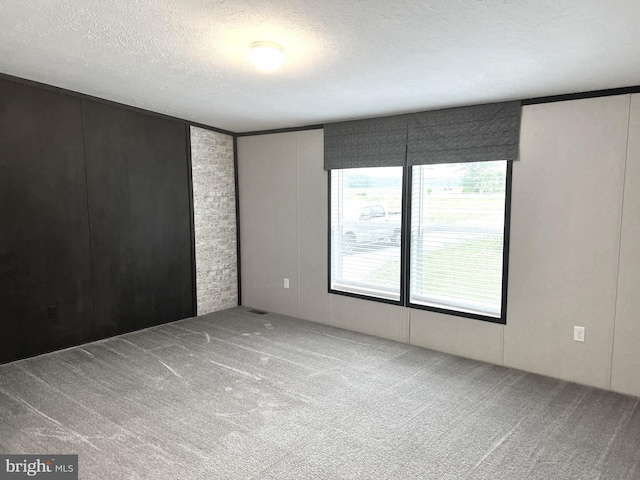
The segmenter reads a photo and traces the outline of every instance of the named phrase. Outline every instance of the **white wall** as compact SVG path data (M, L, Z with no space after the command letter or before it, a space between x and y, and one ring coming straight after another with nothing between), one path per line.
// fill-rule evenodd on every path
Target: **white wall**
M614 337L611 388L616 391L640 396L640 93L631 96L629 134L623 202L619 270Z
M297 193L298 203L298 222L299 244L298 255L299 277L298 318L329 324L330 320L330 309L328 289L328 253L327 230L328 217L327 198L327 175L323 168L323 144L324 138L322 130L312 130L289 134L296 142L297 147L298 173Z
M636 279L640 277L640 135L640 95L625 95L528 106L524 106L521 133L521 159L514 163L507 326L425 311L370 302L327 293L327 174L322 169L323 130L238 138L239 160L243 304L481 360L640 396L640 287ZM573 325L586 326L586 343L573 342ZM284 276L292 280L289 291L281 287Z
M521 161L514 163L509 271L508 318L504 333L504 363L509 366L604 388L610 388L611 363L625 159L629 101L629 95L528 106L523 111L520 148ZM586 343L573 342L573 325L586 326Z
M238 162L241 250L241 288L242 304L253 307L293 316L298 316L298 292L299 288L298 263L298 160L295 134L275 134L253 137L239 137L238 142ZM284 277L290 280L290 289L283 289Z

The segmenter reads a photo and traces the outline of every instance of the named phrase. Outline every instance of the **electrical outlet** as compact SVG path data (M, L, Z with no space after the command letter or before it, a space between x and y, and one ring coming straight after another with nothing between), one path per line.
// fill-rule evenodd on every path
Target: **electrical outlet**
M584 342L585 340L585 327L579 326L574 326L574 341L579 342Z
M288 278L284 278L284 287L285 289L289 289L289 280Z

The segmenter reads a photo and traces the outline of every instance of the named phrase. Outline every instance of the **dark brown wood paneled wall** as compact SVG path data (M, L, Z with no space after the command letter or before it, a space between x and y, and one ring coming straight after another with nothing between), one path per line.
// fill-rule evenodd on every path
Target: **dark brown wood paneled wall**
M91 275L91 262L80 100L69 96L0 79L0 363L78 344L90 338L93 321L93 297Z
M95 305L95 334L102 337L193 316L193 292L189 179L187 152L187 129L183 124L88 100L82 100L90 219Z
M8 80L0 81L0 363L11 361L117 334L192 316L194 312L194 276L189 163L187 141L188 127L183 123Z

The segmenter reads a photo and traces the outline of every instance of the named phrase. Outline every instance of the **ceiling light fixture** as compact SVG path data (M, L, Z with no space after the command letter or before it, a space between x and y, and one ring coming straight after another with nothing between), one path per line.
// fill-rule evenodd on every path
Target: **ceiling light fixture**
M250 57L253 63L260 69L266 71L270 71L276 69L282 65L284 58L283 47L275 43L263 41L259 41L251 44L251 50Z

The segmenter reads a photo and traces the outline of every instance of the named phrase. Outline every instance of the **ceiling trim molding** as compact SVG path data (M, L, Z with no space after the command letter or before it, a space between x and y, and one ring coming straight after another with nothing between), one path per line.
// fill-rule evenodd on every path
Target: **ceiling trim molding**
M164 114L125 104L78 92L23 78L10 75L4 73L0 73L0 79L11 81L17 83L60 93L109 105L115 106L132 111L166 119L178 122L184 124L236 137L237 133L215 127Z
M324 128L324 124L313 124L315 125L310 125L298 127L283 128L267 130L254 131L239 133L236 134L237 137L252 136L272 134L279 133L286 133L291 132L311 130L322 129Z
M534 97L520 100L523 106L557 102L584 99L629 94L640 93L640 85L634 86L598 90L541 97ZM299 127L283 128L267 130L245 132L234 134L238 137L252 136L300 131L318 129L323 129L325 124L318 124ZM398 115L393 113L388 115L383 115L375 118L380 118Z
M564 101L611 96L629 94L640 93L640 86L631 86L629 87L625 87L599 90L576 93L565 94L541 97L536 97L522 100L522 105L531 105Z

